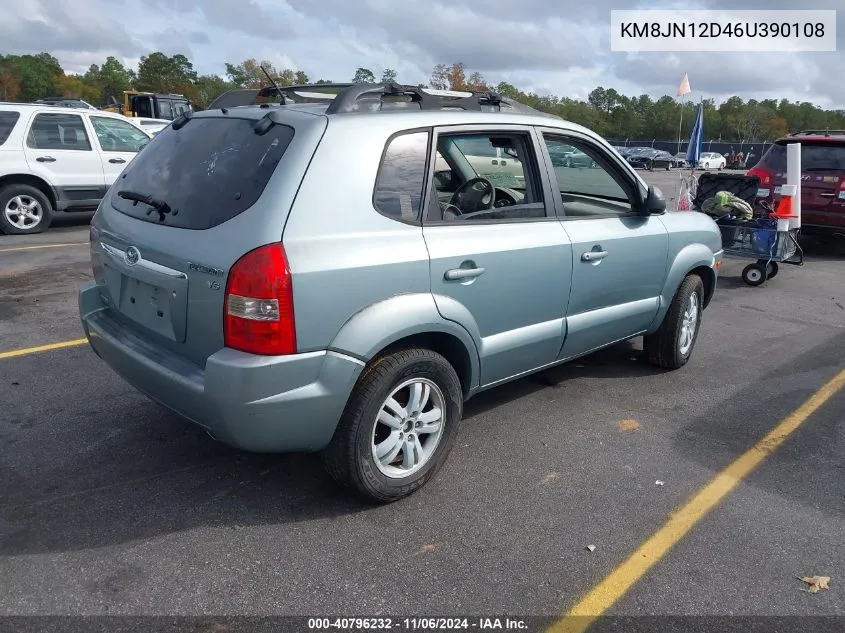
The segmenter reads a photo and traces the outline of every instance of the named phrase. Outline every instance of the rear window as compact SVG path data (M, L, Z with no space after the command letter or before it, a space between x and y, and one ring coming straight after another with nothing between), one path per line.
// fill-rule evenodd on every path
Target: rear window
M255 133L256 121L230 117L198 118L188 121L181 129L166 128L133 159L121 177L113 186L112 206L121 213L158 224L160 215L143 202L135 202L118 197L119 191L128 191L153 198L167 204L171 210L162 223L168 226L198 230L211 228L232 219L256 203L294 136L294 129L278 123L262 134Z
M845 171L845 145L826 141L820 142L802 142L801 155L802 171ZM766 153L762 162L763 166L777 173L786 172L787 167L786 162L787 149L785 144L776 144Z
M0 111L0 145L3 145L9 137L14 127L20 116L19 112L9 111Z

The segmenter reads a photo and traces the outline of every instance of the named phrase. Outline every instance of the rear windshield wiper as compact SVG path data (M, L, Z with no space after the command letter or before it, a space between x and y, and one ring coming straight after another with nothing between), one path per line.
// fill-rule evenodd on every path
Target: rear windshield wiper
M163 221L166 214L176 215L178 210L173 211L167 202L156 199L151 196L127 190L120 190L117 195L121 198L136 202L141 202L151 207L147 212L147 216L155 210L159 215L159 221Z

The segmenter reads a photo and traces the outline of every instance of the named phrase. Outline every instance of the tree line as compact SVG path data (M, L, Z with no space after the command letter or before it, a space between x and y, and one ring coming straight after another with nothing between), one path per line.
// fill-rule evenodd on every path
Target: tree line
M0 100L29 102L44 98L62 96L82 99L98 106L106 105L112 96L121 102L123 90L182 93L201 109L222 93L233 88L259 88L269 83L261 69L262 65L280 86L314 83L335 83L328 79L313 80L304 72L275 66L266 60L247 59L238 64L226 63L223 75L199 75L188 57L154 52L141 58L137 69L128 68L114 57L107 57L101 65L94 64L83 74L66 73L57 59L48 52L32 55L0 55ZM462 63L435 65L426 87L438 89L492 91L590 128L607 138L619 140L677 139L681 120L681 137L688 137L697 106L693 99L681 105L672 95L653 99L649 95L626 96L612 88L596 87L585 100L526 92L507 82L491 84L478 71L471 71ZM703 100L705 139L733 142L753 142L770 141L789 133L807 129L845 129L845 110L825 110L809 102L792 102L785 99L747 100L734 96L717 105L713 99ZM396 70L386 69L377 76L372 70L361 67L348 82L369 83L398 81Z

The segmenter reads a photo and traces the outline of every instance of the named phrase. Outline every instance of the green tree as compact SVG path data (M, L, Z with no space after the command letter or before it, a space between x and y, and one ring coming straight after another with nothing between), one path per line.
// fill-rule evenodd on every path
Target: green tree
M197 74L191 62L183 55L179 54L169 57L160 52L154 52L147 56L141 57L138 70L136 87L140 90L154 92L185 92L193 85L197 78Z
M370 83L375 83L375 76L372 71L366 68L359 67L356 72L351 82L357 84Z
M47 97L58 96L60 78L64 76L64 72L58 60L48 53L41 53L34 55L17 55L0 56L0 67L4 73L4 93L17 93L17 99L28 102Z
M198 77L195 83L195 87L196 93L193 101L194 105L197 109L201 109L205 108L219 95L235 87L232 83L221 77L216 75L203 75Z
M122 92L132 89L136 79L134 71L125 67L122 63L113 56L109 56L101 66L92 65L82 78L97 94L96 101L101 104L107 104L109 97L114 97L118 102L122 102Z
M394 69L387 68L383 71L380 83L384 84L393 83L397 81L397 73Z

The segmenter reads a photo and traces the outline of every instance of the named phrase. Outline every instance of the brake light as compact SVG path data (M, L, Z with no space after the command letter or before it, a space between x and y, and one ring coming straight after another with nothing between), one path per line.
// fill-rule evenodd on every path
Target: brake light
M747 176L756 176L759 178L761 186L770 186L772 181L773 173L766 170L756 167L748 171Z
M283 245L276 243L258 248L241 257L230 270L225 290L224 340L227 347L255 354L266 355L282 355L296 353L296 342L291 275Z

